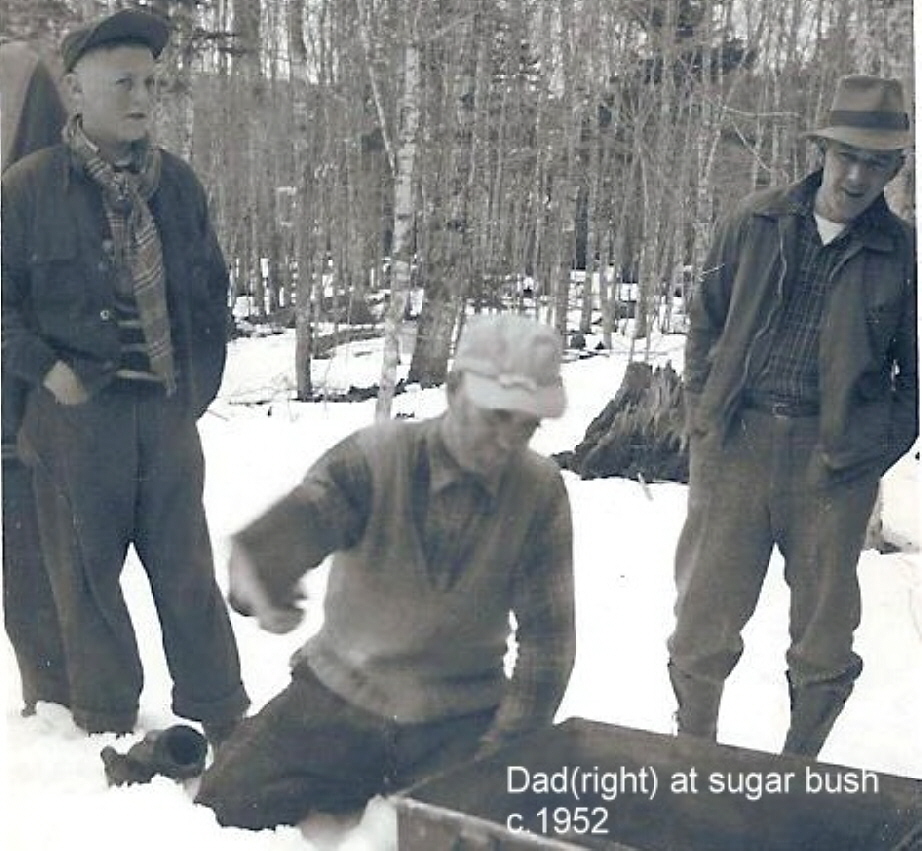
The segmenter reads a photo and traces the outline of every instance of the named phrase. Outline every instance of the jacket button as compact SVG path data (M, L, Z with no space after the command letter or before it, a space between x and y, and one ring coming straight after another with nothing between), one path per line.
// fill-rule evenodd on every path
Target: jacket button
M104 321L109 321L112 317L112 312L108 309L102 309L99 314L100 318Z

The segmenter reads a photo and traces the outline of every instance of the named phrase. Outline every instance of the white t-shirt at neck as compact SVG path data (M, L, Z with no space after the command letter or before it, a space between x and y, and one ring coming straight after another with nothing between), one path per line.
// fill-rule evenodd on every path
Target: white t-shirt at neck
M814 217L816 222L819 235L823 244L826 245L833 241L846 227L846 223L834 222L825 218L814 211Z

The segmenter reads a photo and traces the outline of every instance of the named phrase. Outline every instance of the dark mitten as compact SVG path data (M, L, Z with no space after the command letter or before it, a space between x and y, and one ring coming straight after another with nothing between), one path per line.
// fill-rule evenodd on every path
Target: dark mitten
M149 782L155 775L160 774L176 780L183 780L197 776L203 772L207 750L207 742L199 732L187 725L175 725L161 731L152 731L122 755L110 746L103 749L101 753L107 779L110 785L120 785Z

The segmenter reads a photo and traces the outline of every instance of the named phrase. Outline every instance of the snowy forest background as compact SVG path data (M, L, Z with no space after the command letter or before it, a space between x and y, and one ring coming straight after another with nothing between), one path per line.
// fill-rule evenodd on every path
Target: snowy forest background
M621 324L631 321L632 360L649 357L648 329L681 330L683 302L700 267L716 217L755 186L786 181L809 170L812 151L799 134L820 122L838 76L864 71L902 78L913 91L913 0L152 0L146 5L169 16L176 32L162 63L160 141L190 159L212 194L219 235L232 269L235 301L251 323L296 328L295 396L313 398L310 361L340 341L376 332L367 328L390 310L381 397L392 391L400 316L419 313L409 379L427 387L442 382L464 307L528 309L565 332L598 330L606 347ZM76 23L125 4L108 0L1 0L0 35L30 39L53 63L60 36ZM893 206L906 217L914 214L914 161L889 190ZM580 306L577 328L568 327L569 307Z

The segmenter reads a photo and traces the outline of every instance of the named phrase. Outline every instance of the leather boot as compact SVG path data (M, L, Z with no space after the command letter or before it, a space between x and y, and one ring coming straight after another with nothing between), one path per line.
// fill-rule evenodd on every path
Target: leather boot
M678 733L716 741L718 715L724 684L694 678L681 671L670 662L668 667L670 679L678 704L676 715Z
M159 774L178 780L188 779L200 775L204 769L207 750L206 740L197 730L185 725L175 725L164 730L152 731L122 755L109 745L100 752L109 785L120 785L149 782L155 775Z
M788 679L791 713L790 724L782 752L788 754L793 754L814 758L818 755L853 689L853 683L826 682L796 686L792 683L790 673Z

